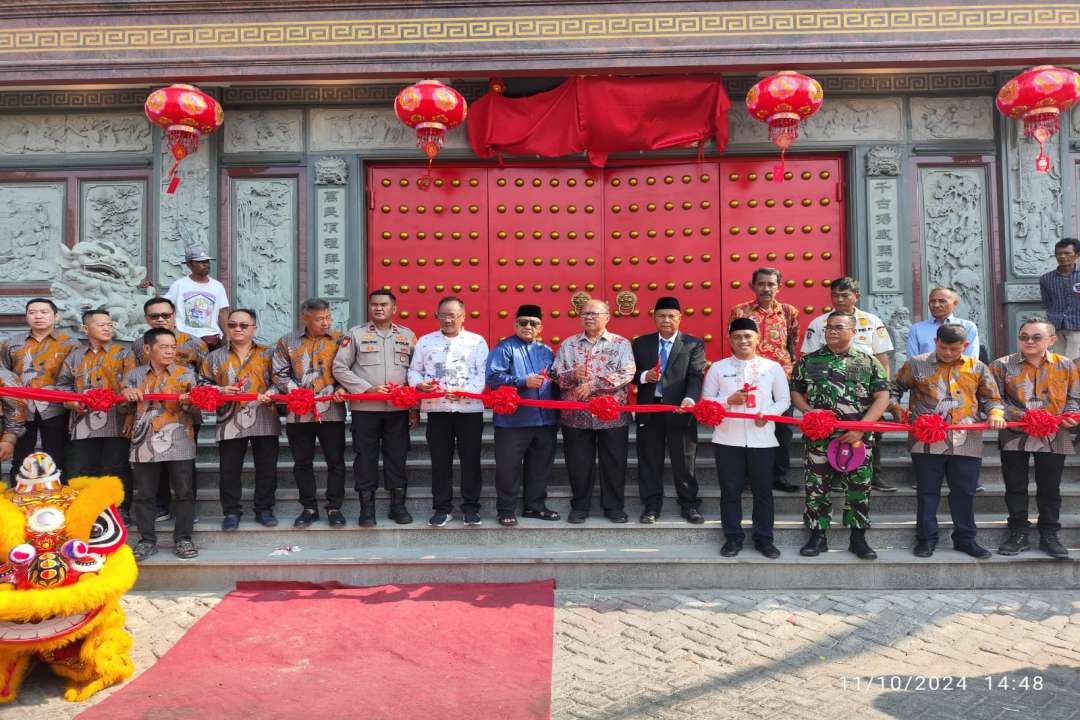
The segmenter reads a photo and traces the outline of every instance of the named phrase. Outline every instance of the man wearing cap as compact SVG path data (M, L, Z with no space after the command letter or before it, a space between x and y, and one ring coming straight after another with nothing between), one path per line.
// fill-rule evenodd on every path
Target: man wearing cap
M499 524L509 527L517 524L516 512L524 479L524 517L553 521L560 519L560 514L547 508L545 502L555 455L557 412L553 409L520 406L514 414L494 414L497 508ZM504 386L516 388L523 399L556 400L556 386L548 375L555 355L550 347L537 338L542 331L542 312L540 306L528 304L519 307L516 314L514 335L501 340L487 357L486 384L493 389Z
M179 311L176 324L179 330L202 339L212 349L221 343L223 335L222 329L227 321L226 313L229 303L226 290L222 283L209 276L211 258L202 248L190 247L185 251L185 263L190 271L190 275L180 277L171 285L165 295Z
M998 430L1005 429L1004 408L996 381L988 368L977 359L963 354L969 341L965 327L958 324L944 324L938 328L934 351L912 357L899 370L893 383L893 414L900 414L899 399L906 392L910 392L909 406L912 423L923 415L938 415L949 425L966 425L980 422L980 415L986 415L988 427ZM909 437L909 447L917 484L917 515L915 556L925 558L933 555L938 539L937 513L943 480L947 480L949 487L948 503L953 523L952 541L954 549L978 559L988 559L992 554L976 542L974 500L982 459L983 444L982 431L948 430L940 442L920 443L912 433Z
M742 492L749 483L753 497L753 538L755 548L767 558L774 559L780 555L773 542L774 508L772 490L774 455L777 444L773 423L760 417L753 420L730 418L715 427L712 439L721 491L721 520L726 540L721 549L721 555L734 558L741 550L745 537L742 527ZM705 378L702 398L720 403L729 411L761 415L782 415L790 405L788 381L782 367L776 362L757 355L759 336L756 323L747 317L731 320L728 336L733 355L713 364Z
M816 409L830 411L843 421L877 422L889 405L889 387L884 368L875 358L852 347L855 333L855 316L834 311L828 316L825 326L826 345L820 349L802 356L794 367L790 384L792 405L805 414ZM849 550L861 559L876 559L877 555L866 542L865 534L869 524L869 499L872 472L871 463L872 434L856 430L838 431L821 440L805 440L805 466L806 502L803 520L811 535L800 551L801 556L813 557L828 551L826 532L831 524L831 489L843 488L845 495L843 525L850 528Z
M686 412L701 394L705 364L704 342L699 338L680 332L681 307L677 297L659 297L652 313L658 332L640 336L631 342L636 371L632 382L638 386L637 404L661 403L680 407L679 412L637 413L637 448L639 493L642 505L640 523L653 524L659 519L663 501L663 471L665 452L670 456L674 485L683 518L696 525L705 522L699 510L698 486L692 470L688 467L685 446L697 429L692 415Z

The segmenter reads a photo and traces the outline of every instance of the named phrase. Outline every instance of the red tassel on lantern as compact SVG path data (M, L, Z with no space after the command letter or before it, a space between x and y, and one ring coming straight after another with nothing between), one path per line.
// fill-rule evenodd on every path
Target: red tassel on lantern
M198 150L201 135L209 134L220 127L224 119L223 110L217 101L194 86L185 84L176 84L156 90L147 97L144 106L144 112L149 120L163 129L166 143L175 161L168 172L170 180L166 193L174 194L180 183L179 170L181 161Z
M996 105L1000 112L1015 119L1021 119L1024 125L1024 135L1038 143L1039 149L1035 164L1037 172L1048 173L1051 167L1051 161L1045 150L1045 146L1060 129L1060 114L1080 100L1080 75L1072 70L1050 66L1040 66L1025 71L1005 84L997 94Z

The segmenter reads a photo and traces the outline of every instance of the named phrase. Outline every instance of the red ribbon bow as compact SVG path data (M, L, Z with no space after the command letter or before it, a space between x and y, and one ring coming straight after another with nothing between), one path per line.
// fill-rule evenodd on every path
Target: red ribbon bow
M286 397L286 404L288 411L296 415L301 416L311 414L316 412L316 405L314 392L309 388L295 388L290 390ZM317 413L315 419L319 419Z
M703 399L696 403L691 411L696 420L704 425L713 426L721 425L726 415L726 411L721 403L715 401Z
M835 431L838 419L831 411L825 410L814 410L805 414L801 420L800 425L800 429L807 438L813 441L817 441L826 439Z
M491 408L495 414L513 414L518 410L520 402L520 396L516 388L508 386L501 386L495 389L485 389L482 398L484 405Z
M938 415L932 414L918 416L913 424L912 429L912 434L918 442L932 444L942 442L946 437L946 422L944 418Z
M611 422L617 420L620 414L619 405L618 401L613 397L609 395L605 395L592 398L587 404L588 408L588 412L598 419L604 422Z
M1026 411L1021 419L1023 431L1028 435L1034 437L1049 437L1057 433L1060 420L1042 409L1032 409Z
M84 403L91 411L108 412L114 405L123 400L122 398L116 395L110 390L106 388L93 388L84 393Z
M403 409L410 409L418 405L420 401L419 393L413 386L390 384L389 389L389 401L391 405Z
M192 388L190 392L190 399L192 404L201 410L212 413L217 411L223 405L225 401L217 387L205 385L201 385Z

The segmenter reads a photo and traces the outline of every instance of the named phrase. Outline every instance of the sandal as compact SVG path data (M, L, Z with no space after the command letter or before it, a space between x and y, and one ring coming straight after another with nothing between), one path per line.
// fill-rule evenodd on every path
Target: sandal
M546 508L543 510L527 510L523 512L524 517L549 521L556 521L560 520L561 515L557 512Z
M508 527L516 526L518 523L517 518L513 515L500 515L498 519L499 524L503 526Z

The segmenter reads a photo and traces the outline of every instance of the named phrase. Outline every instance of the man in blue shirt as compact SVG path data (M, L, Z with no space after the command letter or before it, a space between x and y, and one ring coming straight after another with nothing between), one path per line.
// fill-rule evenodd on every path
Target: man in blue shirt
M908 358L934 351L938 328L946 324L958 324L966 328L967 342L962 354L978 359L979 355L979 344L978 329L971 321L954 316L953 312L959 303L959 295L951 288L938 287L932 290L929 297L928 305L931 318L912 324L908 337L906 351Z
M1055 257L1059 267L1040 276L1040 289L1042 304L1048 319L1056 329L1057 341L1052 351L1075 360L1080 354L1080 269L1077 265L1078 254L1080 254L1080 241L1074 238L1064 238L1055 244Z
M555 458L557 410L521 406L514 414L494 414L495 439L497 510L499 524L509 527L517 524L516 511L521 492L522 478L524 474L524 517L553 521L560 520L560 515L546 507L547 487ZM528 304L518 308L515 323L515 334L501 341L490 353L487 361L486 384L493 389L503 386L516 387L522 398L549 400L556 399L557 385L547 376L555 357L551 348L537 339L542 330L542 312L540 306Z

